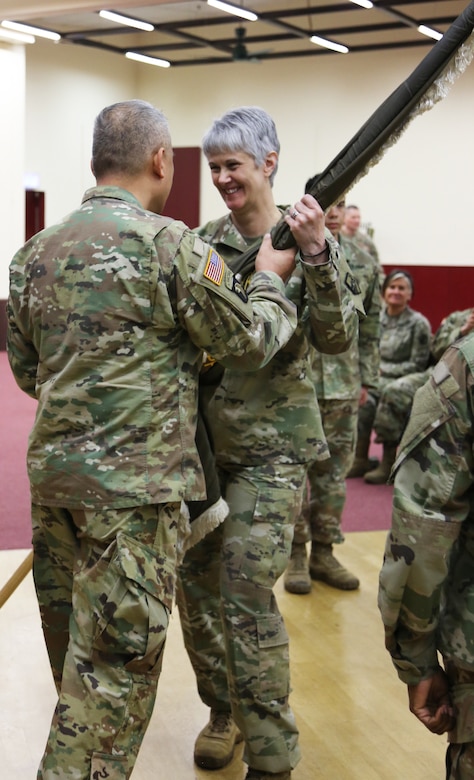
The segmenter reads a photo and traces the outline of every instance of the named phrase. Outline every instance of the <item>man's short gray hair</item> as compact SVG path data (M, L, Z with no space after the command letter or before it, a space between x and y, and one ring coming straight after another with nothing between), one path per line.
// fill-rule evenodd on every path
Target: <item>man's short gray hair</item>
M161 147L171 148L171 138L167 120L162 112L147 102L139 100L130 100L116 103L104 108L97 117L94 125L92 155L92 165L95 177L100 178L109 174L122 174L134 176L142 172L150 156Z
M203 138L202 145L204 153L207 157L213 154L242 151L253 157L257 166L261 166L269 153L273 151L279 154L280 146L274 121L265 110L256 106L244 106L227 111L221 118L215 120ZM278 166L278 160L270 179L270 184L272 185Z

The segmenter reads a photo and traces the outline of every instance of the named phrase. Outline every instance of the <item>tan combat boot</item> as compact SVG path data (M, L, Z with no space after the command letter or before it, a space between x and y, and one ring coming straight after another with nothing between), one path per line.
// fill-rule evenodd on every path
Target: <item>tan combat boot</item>
M209 722L199 734L195 742L194 755L194 760L197 765L206 769L219 769L227 765L233 758L235 745L242 741L243 737L233 720L232 715L228 712L218 711L211 709Z
M389 478L392 466L395 460L397 447L391 444L383 444L383 456L381 461L377 467L364 475L364 481L370 484L386 484Z
M351 573L334 557L331 544L321 544L313 542L311 552L309 569L312 580L320 580L335 588L343 590L356 590L359 586L359 579Z
M363 477L366 472L370 471L372 465L369 459L368 455L370 444L370 434L368 435L359 436L357 440L356 450L353 464L347 475L347 478Z
M296 594L305 594L311 592L311 577L310 579L308 560L306 550L306 545L303 543L293 543L291 552L291 556L286 570L284 576L284 587L288 592Z

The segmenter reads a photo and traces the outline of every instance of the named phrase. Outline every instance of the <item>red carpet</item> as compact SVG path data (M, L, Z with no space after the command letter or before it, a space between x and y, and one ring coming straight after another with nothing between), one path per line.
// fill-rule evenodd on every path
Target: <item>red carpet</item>
M365 483L362 478L347 480L347 498L342 518L342 529L344 533L355 531L389 530L391 522L391 511L393 488L388 485L372 485ZM370 455L381 458L381 446L372 445Z
M1 479L0 502L1 513L0 530L0 549L28 549L31 545L29 486L26 471L26 453L28 436L34 420L36 402L20 390L14 381L5 352L0 352L0 401L1 417L0 440L2 444L0 451L0 475ZM347 481L347 501L343 515L342 526L344 532L388 529L390 524L392 488L388 486L369 486L361 479L352 479ZM380 448L373 446L372 454L378 456Z
M30 510L30 500L29 487L26 470L26 456L28 436L35 416L36 402L20 390L16 384L10 369L5 351L0 351L0 407L1 411L0 434L1 447L0 452L0 476L1 480L0 499L1 516L0 529L0 549L25 549L31 547Z

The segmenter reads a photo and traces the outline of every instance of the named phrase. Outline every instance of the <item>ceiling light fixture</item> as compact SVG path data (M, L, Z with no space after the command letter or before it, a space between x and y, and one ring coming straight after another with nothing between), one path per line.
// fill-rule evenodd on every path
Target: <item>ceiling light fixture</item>
M151 32L155 29L153 24L138 20L109 11L105 10L102 10L98 12L101 17L113 22L145 31Z
M128 58L142 63L154 65L160 67L166 68L170 67L170 62L166 60L152 57L140 54L132 51L129 51L124 55Z
M0 40L2 40L13 43L20 43L31 44L36 42L34 36L12 31L5 29L0 28Z
M350 0L351 2L360 6L366 9L372 9L374 4L373 4L372 0Z
M61 39L61 35L55 32L11 21L6 20L1 22L1 26L7 29L17 32L31 35L32 36L43 37L54 41L58 41Z
M255 21L259 18L254 12L248 11L242 7L230 4L221 0L207 0L208 5L217 9L231 14L250 21Z
M315 44L334 51L345 54L349 52L348 47L328 40L315 35L312 35L310 39L311 42Z
M419 25L416 30L422 34L435 40L440 40L443 36L443 34L425 25Z

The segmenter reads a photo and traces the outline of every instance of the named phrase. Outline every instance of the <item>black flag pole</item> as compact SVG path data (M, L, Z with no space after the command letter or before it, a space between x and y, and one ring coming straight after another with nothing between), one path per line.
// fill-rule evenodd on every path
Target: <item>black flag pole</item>
M379 161L387 149L393 145L412 119L427 110L444 97L450 85L469 65L474 55L474 0L471 1L410 75L377 109L333 160L329 164L322 173L308 180L305 190L314 196L324 210L341 198L354 183L367 174L371 167ZM275 248L282 249L294 246L295 242L286 221L282 218L272 230L272 243ZM243 277L252 271L259 245L257 241L239 259L238 268L234 262L233 269Z

